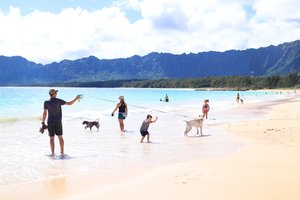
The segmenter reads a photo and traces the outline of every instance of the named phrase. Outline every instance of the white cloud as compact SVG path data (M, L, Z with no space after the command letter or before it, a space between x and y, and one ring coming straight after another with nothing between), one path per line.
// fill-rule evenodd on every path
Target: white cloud
M19 8L11 7L8 13L0 12L0 22L1 26L0 37L0 54L8 56L15 55L20 55L32 61L45 63L67 59L76 59L92 55L101 58L111 58L128 57L134 55L144 55L154 51L176 53L187 53L213 50L222 51L232 49L242 49L265 46L300 39L300 4L295 0L250 0L246 1L230 0L226 1L218 0L205 1L185 0L145 0L141 1L135 0L118 0L113 6L90 12L80 8L72 8L66 9L59 13L41 12L36 10L29 14L23 16ZM130 22L127 18L124 8L140 10L142 18L134 22ZM245 7L249 8L254 13L249 13Z

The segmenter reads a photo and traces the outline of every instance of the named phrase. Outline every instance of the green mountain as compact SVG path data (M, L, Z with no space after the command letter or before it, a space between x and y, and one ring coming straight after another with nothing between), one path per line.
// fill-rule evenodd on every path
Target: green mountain
M258 76L281 75L286 75L292 72L300 72L300 40L292 42L284 43L277 46L270 46L257 49L237 50L231 50L223 52L214 52L216 51L176 55L168 53L151 53L142 57L136 55L128 58L112 59L99 59L93 56L72 61L66 60L45 65L35 63L18 56L12 57L0 56L0 85L17 85L40 84L75 82L100 81L111 80L138 79L182 78L217 76Z

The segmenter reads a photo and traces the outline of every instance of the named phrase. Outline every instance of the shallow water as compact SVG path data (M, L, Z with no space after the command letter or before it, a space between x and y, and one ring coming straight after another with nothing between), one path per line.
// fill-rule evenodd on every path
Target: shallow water
M89 172L100 170L104 172L111 173L116 170L129 169L137 166L142 167L150 167L172 162L180 162L185 160L208 156L218 156L234 152L243 145L233 140L228 134L213 125L224 122L223 114L229 109L238 106L235 101L236 91L224 92L202 91L171 89L139 89L117 88L113 89L99 88L59 88L58 98L70 101L78 94L83 94L84 98L80 101L71 106L63 106L63 116L65 151L69 156L65 159L52 159L47 156L50 152L48 132L40 135L39 131L44 100L48 99L48 88L30 87L26 88L10 87L0 87L0 93L1 97L0 104L1 109L0 114L0 154L1 158L0 163L1 168L0 175L0 186L24 183L57 177ZM211 110L209 114L209 118L204 125L202 137L197 137L195 128L189 133L189 137L183 137L185 126L184 120L190 120L198 116L201 112L202 103L204 99L210 99ZM116 105L119 94L124 96L129 108L129 114L125 122L126 133L122 134L119 130L117 118L109 116ZM157 122L150 125L151 143L140 144L139 128L147 113L160 117ZM270 98L284 98L284 95L268 94L255 92L239 92L246 103L257 102ZM82 121L100 119L100 128L98 132L94 127L92 131L83 128ZM159 100L163 98L166 93L170 97L170 103L162 102ZM58 142L56 139L56 154L59 150ZM232 118L229 120L239 120Z

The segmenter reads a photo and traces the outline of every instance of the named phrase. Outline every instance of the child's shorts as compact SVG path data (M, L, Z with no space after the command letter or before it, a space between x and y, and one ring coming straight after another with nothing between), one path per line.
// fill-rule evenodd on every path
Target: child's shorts
M147 131L140 131L140 132L143 137L149 134L149 132Z

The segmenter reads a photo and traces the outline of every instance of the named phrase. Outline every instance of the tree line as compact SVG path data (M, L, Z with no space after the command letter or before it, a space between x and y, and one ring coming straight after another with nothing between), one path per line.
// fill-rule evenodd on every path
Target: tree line
M285 76L281 76L277 75L264 77L244 76L235 76L215 77L193 78L174 79L142 80L112 80L108 81L88 82L77 82L57 84L52 84L57 86L72 87L122 87L145 88L215 88L232 89L239 90L258 89L269 88L267 89L282 88L287 88L294 87L300 85L300 78L297 72L293 72Z

